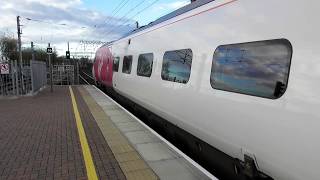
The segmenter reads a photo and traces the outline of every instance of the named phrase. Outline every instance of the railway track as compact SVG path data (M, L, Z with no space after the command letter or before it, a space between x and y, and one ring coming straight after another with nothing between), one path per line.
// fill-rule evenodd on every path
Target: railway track
M90 75L87 73L83 71L82 72L81 70L79 75L81 80L83 84L89 84L94 85L95 83L94 78Z

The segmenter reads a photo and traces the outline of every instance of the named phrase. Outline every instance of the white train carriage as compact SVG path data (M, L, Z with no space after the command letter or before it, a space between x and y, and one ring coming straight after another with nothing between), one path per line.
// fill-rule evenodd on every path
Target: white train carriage
M277 0L262 1L252 0L217 0L215 1L198 1L156 21L155 22L105 46L111 50L114 60L118 62L118 71L113 72L113 88L118 93L196 137L229 156L254 167L241 169L246 176L257 177L255 169L274 179L289 180L319 180L320 148L320 47L320 20L319 1ZM240 173L238 167L234 165L234 174Z

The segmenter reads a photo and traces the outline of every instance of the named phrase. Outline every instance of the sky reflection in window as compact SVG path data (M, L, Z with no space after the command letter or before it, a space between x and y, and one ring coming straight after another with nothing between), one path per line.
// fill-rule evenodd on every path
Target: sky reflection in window
M180 50L170 51L165 52L163 59L163 62L161 76L163 80L171 81L181 83L187 83L189 80L191 69L192 61L192 57L193 55L191 49L184 49Z
M258 96L275 99L281 96L284 92L286 88L288 79L289 69L292 52L292 48L290 42L285 39L276 39L278 40L273 40L254 42L219 46L214 53L210 80L213 88L223 90Z

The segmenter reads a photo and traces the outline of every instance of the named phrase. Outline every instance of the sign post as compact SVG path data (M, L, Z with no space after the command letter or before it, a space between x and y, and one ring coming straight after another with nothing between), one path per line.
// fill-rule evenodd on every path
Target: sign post
M52 65L51 60L52 48L50 47L50 43L48 43L47 53L48 55L49 64L50 78L50 91L52 94L53 90L53 79L52 75L53 77L52 70Z

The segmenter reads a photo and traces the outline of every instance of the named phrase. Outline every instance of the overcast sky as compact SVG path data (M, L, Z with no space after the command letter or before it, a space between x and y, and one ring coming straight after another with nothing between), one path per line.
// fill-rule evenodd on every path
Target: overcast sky
M189 3L191 0L0 0L0 35L4 34L17 37L16 28L16 16L21 16L22 32L22 41L24 47L28 47L31 41L35 42L36 47L41 48L45 47L49 41L62 56L69 40L71 51L83 51L84 47L79 45L79 40L93 40L105 42L119 38L124 34L132 30L135 26L135 21L138 21L140 25L145 25L152 21Z

